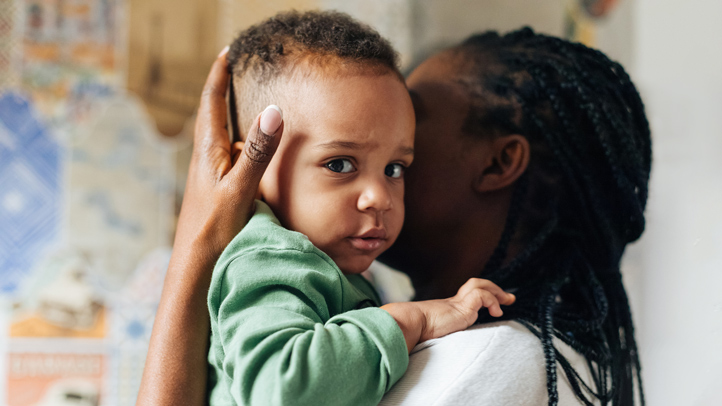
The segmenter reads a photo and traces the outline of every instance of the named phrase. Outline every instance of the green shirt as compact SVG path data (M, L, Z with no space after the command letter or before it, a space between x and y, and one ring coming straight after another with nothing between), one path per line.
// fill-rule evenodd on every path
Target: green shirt
M394 319L385 311L378 308L380 300L373 287L360 275L344 275L331 259L312 244L303 234L283 228L265 203L257 201L256 214L225 250L214 268L208 298L211 323L209 385L210 405L376 405L382 397L403 374L408 366L408 354L403 334Z

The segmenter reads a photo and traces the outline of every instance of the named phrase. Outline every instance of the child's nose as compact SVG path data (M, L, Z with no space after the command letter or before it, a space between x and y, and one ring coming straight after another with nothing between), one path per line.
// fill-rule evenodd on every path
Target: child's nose
M392 197L387 182L381 180L367 183L358 199L358 209L361 211L375 210L376 211L387 211L393 209Z

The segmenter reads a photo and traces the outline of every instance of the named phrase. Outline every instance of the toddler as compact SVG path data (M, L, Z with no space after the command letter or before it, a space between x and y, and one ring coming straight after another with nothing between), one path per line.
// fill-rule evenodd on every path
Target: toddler
M411 101L397 66L395 52L377 33L344 15L330 12L289 13L278 15L241 33L231 46L227 57L238 105L236 116L240 128L249 128L255 118L263 127L280 121L281 108L270 106L258 117L253 113L274 102L285 110L282 141L261 182L254 216L225 250L214 268L208 299L211 322L209 393L211 405L375 405L407 369L408 353L418 342L462 330L474 322L482 305L494 316L502 315L499 304L511 304L515 299L490 282L473 278L454 297L443 300L381 305L373 286L360 273L397 238L403 223L404 170L413 161L414 114Z

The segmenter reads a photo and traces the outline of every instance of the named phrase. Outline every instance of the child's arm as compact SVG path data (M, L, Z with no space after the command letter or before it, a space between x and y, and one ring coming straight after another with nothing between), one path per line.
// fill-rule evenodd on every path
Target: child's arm
M412 302L390 303L380 308L388 311L396 321L403 332L407 347L409 352L419 343L429 339L436 338L458 331L464 330L473 324L477 319L479 310L483 307L487 307L491 316L498 317L504 314L499 305L512 305L515 301L515 295L505 292L495 284L487 280L476 278L470 278L459 290L455 296L445 299Z
M255 405L332 405L376 405L384 394L404 373L409 362L403 335L395 321L386 311L373 307L341 312L340 308L348 308L349 291L342 291L341 285L348 282L327 259L315 254L270 249L253 251L231 261L225 267L222 278L214 278L209 296L213 334L221 343L221 348L212 348L208 359L215 365L221 365L224 376L230 383L228 391L236 404Z

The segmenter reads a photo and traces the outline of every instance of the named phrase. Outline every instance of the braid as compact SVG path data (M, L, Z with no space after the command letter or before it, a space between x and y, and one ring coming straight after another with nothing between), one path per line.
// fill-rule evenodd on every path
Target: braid
M541 337L543 348L547 378L547 388L550 406L556 406L558 402L557 377L556 372L556 350L553 344L553 332L554 328L553 317L559 286L555 284L551 287L550 291L546 296L539 307L539 320L541 320Z
M635 382L638 389L640 402L645 404L631 312L618 265L626 245L640 236L645 227L644 210L648 195L648 184L651 162L651 140L649 126L639 94L624 69L600 52L575 43L535 33L528 27L502 36L492 31L471 37L454 50L471 62L471 69L461 81L470 94L471 108L463 129L469 134L485 137L518 133L528 138L532 151L529 168L516 186L500 242L482 271L483 275L507 289L516 289L518 302L506 311L503 318L518 320L540 339L545 359L549 405L558 404L557 365L567 378L574 393L583 404L592 405L595 398L603 405L633 405ZM583 381L579 374L554 346L554 336L586 358L592 373L594 388ZM508 246L516 238L525 248L516 256L507 260Z
M506 258L509 243L516 229L517 224L521 207L522 198L526 193L528 185L528 180L526 176L522 176L517 182L512 199L512 203L507 216L507 221L501 237L500 241L485 266L484 273L490 270L494 270L498 269Z

